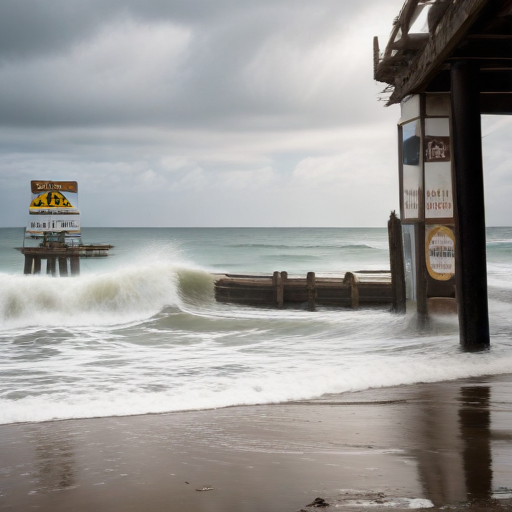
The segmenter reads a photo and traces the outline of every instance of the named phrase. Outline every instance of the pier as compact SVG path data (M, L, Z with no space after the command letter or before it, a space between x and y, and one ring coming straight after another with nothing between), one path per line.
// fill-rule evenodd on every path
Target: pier
M390 38L381 52L378 37L374 38L374 79L387 85L382 93L387 95L387 105L400 104L400 117L398 121L400 219L402 224L408 300L416 303L417 315L426 316L432 303L451 304L458 314L461 346L467 350L482 350L490 346L487 286L484 183L482 151L481 114L512 115L512 0L488 0L438 1L407 0L392 25Z
M65 277L70 275L75 276L80 274L80 258L99 257L106 257L109 250L114 246L99 244L88 245L49 247L42 246L38 247L27 247L17 248L25 257L24 270L24 274L41 274L42 261L46 259L46 273L53 276Z
M99 257L105 257L113 246L106 244L82 244L81 239L81 215L77 206L78 198L78 184L74 181L58 181L36 180L30 182L32 196L29 208L29 220L25 231L23 247L16 248L25 256L24 269L24 275L41 274L42 261L46 261L46 274L59 277L76 276L80 274L80 258Z

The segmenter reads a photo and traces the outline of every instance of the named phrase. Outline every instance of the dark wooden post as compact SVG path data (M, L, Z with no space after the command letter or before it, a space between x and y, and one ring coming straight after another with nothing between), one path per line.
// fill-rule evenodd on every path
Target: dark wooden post
M276 270L273 274L273 284L275 292L275 297L278 309L283 307L283 285L281 273L277 271Z
M351 272L347 272L344 277L343 283L350 285L351 289L351 307L356 310L359 306L359 288L358 286L359 282L356 275Z
M34 256L34 269L33 273L36 274L40 274L41 270L41 257L39 256Z
M25 255L24 272L24 274L32 274L33 256L29 255Z
M427 274L425 248L425 222L418 222L415 226L416 250L417 259L416 280L417 312L421 325L427 320L428 314L427 291Z
M307 279L308 301L308 311L316 311L316 278L314 272L307 272Z
M80 260L78 255L74 255L76 256L71 256L70 261L70 266L71 274L72 276L76 276L80 274Z
M476 350L488 347L490 343L488 311L486 255L485 220L484 200L479 80L479 71L478 64L472 61L459 61L451 64L451 89L453 161L454 165L456 244L456 279L460 340L463 347L469 350Z
M65 277L68 276L67 259L67 257L60 257L58 258L59 262L59 273L61 277Z
M405 313L406 307L406 296L405 273L402 234L401 221L396 215L395 211L392 211L388 223L389 250L390 256L390 264L392 283L392 310L398 313Z
M48 257L47 260L47 274L51 274L52 276L56 276L56 258L52 257Z
M283 303L284 305L285 291L285 287L288 279L288 275L287 271L282 271L280 272L282 283L282 293Z

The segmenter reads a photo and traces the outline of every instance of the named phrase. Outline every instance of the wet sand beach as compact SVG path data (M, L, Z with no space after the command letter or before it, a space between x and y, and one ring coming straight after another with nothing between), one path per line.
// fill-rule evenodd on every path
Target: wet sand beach
M154 415L18 424L0 426L0 510L22 512L33 510L44 512L220 511L235 512L318 510L311 505L330 504L329 510L389 510L428 506L433 510L448 506L472 510L509 509L512 495L512 375L379 389L327 396L311 401Z

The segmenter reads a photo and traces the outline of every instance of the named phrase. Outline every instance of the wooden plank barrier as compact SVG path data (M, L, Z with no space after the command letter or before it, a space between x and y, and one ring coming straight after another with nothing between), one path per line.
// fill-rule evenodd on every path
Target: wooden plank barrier
M275 307L281 308L287 305L300 305L312 311L319 305L330 307L347 307L356 308L360 306L378 306L391 305L393 300L391 275L389 271L369 271L347 272L344 276L332 277L317 276L314 272L309 272L306 277L290 276L284 271L275 271L272 276L228 274L215 276L215 297L218 302L239 304L248 306Z

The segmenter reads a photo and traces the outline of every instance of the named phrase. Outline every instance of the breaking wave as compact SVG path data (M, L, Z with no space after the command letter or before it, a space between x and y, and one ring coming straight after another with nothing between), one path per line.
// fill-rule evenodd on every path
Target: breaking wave
M125 266L115 271L69 278L54 278L45 275L27 276L0 273L0 330L32 326L50 327L75 326L92 326L120 324L145 320L153 316L169 306L179 308L184 303L196 301L211 301L213 296L213 277L208 273L201 270L161 262Z

